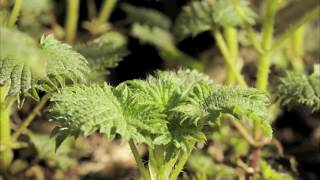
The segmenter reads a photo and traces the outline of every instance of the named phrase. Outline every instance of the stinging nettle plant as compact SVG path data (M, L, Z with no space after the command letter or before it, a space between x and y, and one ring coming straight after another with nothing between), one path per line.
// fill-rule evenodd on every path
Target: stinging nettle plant
M176 72L168 71L159 71L153 76L148 76L146 80L132 80L124 82L115 87L105 84L93 84L89 86L77 85L64 88L59 92L53 94L48 111L50 120L58 124L51 134L56 137L57 148L68 136L78 137L80 134L89 135L97 131L107 136L111 140L119 134L123 142L129 142L129 144L143 179L169 179L174 180L178 177L196 144L200 142L205 142L206 137L202 129L206 126L218 124L221 116L226 115L241 119L249 119L259 122L267 136L272 136L270 125L265 120L267 116L267 106L269 102L268 96L264 92L251 88L242 88L235 86L222 86L213 84L207 76L194 70L180 70ZM146 165L137 151L137 144L145 144L148 148L149 157Z

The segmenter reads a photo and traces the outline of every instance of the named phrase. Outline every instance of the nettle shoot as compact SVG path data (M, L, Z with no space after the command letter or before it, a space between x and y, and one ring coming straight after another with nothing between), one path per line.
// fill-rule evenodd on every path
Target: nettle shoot
M240 119L248 119L259 122L268 136L272 135L271 128L266 119L269 100L265 93L252 88L242 88L235 86L222 86L213 84L207 76L192 70L180 70L176 72L166 71L159 71L153 76L148 76L146 80L132 80L124 82L115 87L105 84L98 85L94 84L89 86L79 85L67 87L54 94L51 99L51 104L48 111L51 121L58 123L52 134L56 137L57 148L68 136L78 137L80 134L89 135L95 132L99 132L106 135L111 140L119 134L123 142L129 143L143 179L177 179L197 142L206 142L206 137L203 131L204 126L217 124L223 115L228 115ZM146 165L137 151L136 144L145 144L148 148L149 157Z

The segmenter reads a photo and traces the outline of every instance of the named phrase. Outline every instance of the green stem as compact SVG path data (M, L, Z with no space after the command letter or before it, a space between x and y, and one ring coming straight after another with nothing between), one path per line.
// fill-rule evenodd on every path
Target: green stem
M303 25L315 17L319 16L320 12L320 6L316 6L313 10L310 11L304 16L298 20L297 21L297 22L290 26L288 30L283 33L278 37L275 40L272 46L271 51L277 50L278 48L282 46L285 41L298 29Z
M16 22L20 12L23 1L24 0L15 0L14 6L9 19L8 26L9 28L13 28Z
M136 146L134 142L132 141L134 140L129 140L129 145L132 152L134 156L136 162L138 166L138 168L141 174L144 179L145 180L151 180L150 176L143 163Z
M266 90L268 83L268 79L270 62L269 61L270 55L268 51L271 49L272 45L274 28L275 17L277 10L278 5L280 0L268 0L267 3L266 18L263 25L262 37L262 41L261 45L264 51L265 51L261 56L259 61L257 78L256 87L261 90Z
M244 87L248 86L247 85L244 79L239 70L238 70L233 62L233 59L229 52L229 50L226 44L220 31L216 29L212 31L213 32L216 42L223 56L225 61L226 61L228 68L230 68L230 70L238 83L239 83L240 86Z
M238 53L239 49L238 46L237 29L233 27L228 27L224 28L224 34L226 42L227 45L229 50L230 56L231 56L233 60L233 63L236 67L237 63L236 61L238 57ZM233 84L235 80L235 77L234 77L232 72L228 66L227 83L229 84Z
M48 95L44 95L46 96L42 97L40 101L30 114L28 116L19 127L14 133L12 136L12 139L17 139L24 130L28 127L35 117L37 115L38 115L41 110L45 105L49 99Z
M303 61L304 49L304 38L305 28L306 27L302 26L296 30L292 35L289 42L290 55L289 55L291 59L291 63L293 67L296 72L304 72L304 65Z
M10 112L11 104L8 104L5 100L5 96L7 91L6 87L2 86L0 86L0 172L5 172L8 168L13 158L13 153L10 147L11 139L10 116Z
M108 21L113 10L115 6L117 1L115 0L105 0L103 4L102 8L99 14L98 21L98 22L102 24L103 23L106 21Z
M248 34L249 40L250 40L252 44L259 53L262 53L263 51L263 50L259 42L256 37L255 32L255 31L252 26L251 26L245 13L240 5L238 0L232 0L232 3L236 10L238 14L244 23L244 28L245 30Z
M170 180L177 180L177 179L188 159L191 154L192 150L189 152L183 153L183 154L180 158L176 165L175 166L169 179Z
M73 43L74 40L76 35L77 26L79 15L79 2L80 4L79 0L68 0L67 3L67 11L66 28L66 41L69 43Z

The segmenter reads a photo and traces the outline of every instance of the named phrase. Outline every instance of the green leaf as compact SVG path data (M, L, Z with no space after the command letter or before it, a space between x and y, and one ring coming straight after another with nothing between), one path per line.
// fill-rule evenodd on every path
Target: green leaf
M177 36L178 40L182 40L188 36L195 36L205 31L212 30L213 28L234 26L238 26L243 24L242 20L237 13L237 12L231 1L232 0L203 0L201 1L194 1L187 5L183 7L182 11L178 16L175 23L174 30L175 35ZM249 7L249 2L246 0L240 0L240 5L247 14L247 19L249 23L253 24L255 15L253 11Z
M153 27L147 25L135 24L134 23L132 30L132 35L137 38L143 43L151 44L157 48L161 57L166 60L169 60L173 62L181 64L187 67L192 68L199 70L203 70L203 65L196 59L186 54L181 51L176 47L174 38L170 32L155 26Z
M141 107L136 105L126 86L120 86L116 89L106 84L102 85L91 85L90 87L82 86L75 86L62 89L60 93L54 94L51 99L52 103L49 112L52 121L58 123L58 127L54 134L56 136L66 137L66 135L77 136L81 133L88 135L96 131L107 135L112 140L116 134L120 135L125 142L132 138L137 142L150 144L150 140L147 138L149 133L159 134L159 132L163 131L163 123L152 120Z
M0 28L0 45L1 43L0 50L1 55L0 60L0 84L9 86L9 91L7 95L8 96L19 94L24 94L34 87L34 82L37 80L45 77L46 69L46 56L37 45L37 44L32 38L25 34L18 31L12 30L5 28Z
M126 3L125 3L121 5L121 7L125 12L127 15L128 20L134 23L137 23L147 25L154 27L154 26L157 27L167 30L171 29L170 28L172 23L171 23L170 19L160 12L155 10L141 7L136 7Z
M90 71L86 59L80 54L74 50L72 48L70 45L62 43L57 40L51 35L47 36L42 36L40 43L42 50L48 58L47 71L47 75L52 82L56 85L64 86L65 81L70 80L75 83L80 81L81 82L85 82L87 73Z
M300 74L292 72L287 72L286 76L281 78L279 83L277 86L276 91L275 93L277 98L285 105L303 104L310 108L314 111L319 111L320 109L320 76L319 69L320 69L319 65L315 65L315 70L313 74L308 76L303 74Z
M109 73L109 70L116 67L121 60L129 53L126 47L127 41L126 37L121 34L117 32L108 32L96 39L85 44L76 45L75 49L84 56L87 60L91 69L91 73L96 73L98 77L99 75L102 76Z
M236 86L218 86L214 87L212 92L206 100L205 107L208 112L213 115L217 118L224 114L230 114L238 119L242 119L244 118L256 121L259 121L262 128L264 132L264 134L270 137L272 136L272 130L270 124L270 122L266 121L268 114L267 106L269 103L269 99L265 93L256 89L252 88L243 88Z

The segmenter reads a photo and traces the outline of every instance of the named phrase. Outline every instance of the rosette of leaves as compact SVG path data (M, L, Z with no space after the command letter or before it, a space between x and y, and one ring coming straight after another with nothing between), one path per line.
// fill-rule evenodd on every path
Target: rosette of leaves
M195 36L203 32L219 28L220 27L233 27L242 25L244 23L233 5L231 0L204 0L200 1L194 1L187 5L183 7L175 22L174 33L179 41L189 36ZM249 8L249 2L246 0L239 0L239 4L246 13L247 17L246 18L247 23L254 24L255 13Z
M282 104L291 106L297 104L301 104L306 106L313 111L320 111L320 65L315 65L313 74L309 75L301 74L293 72L287 72L286 76L281 78L280 79L279 83L276 88L275 92L276 96L282 103Z
M262 92L252 89L218 86L214 85L206 75L190 70L180 70L176 72L166 71L158 71L154 76L150 76L145 80L133 80L122 83L116 87L108 85L74 86L65 88L53 95L50 107L48 111L52 121L58 123L53 132L58 147L66 137L71 136L77 137L81 134L89 135L98 131L112 139L118 134L123 141L129 143L138 165L140 172L144 179L177 179L192 150L197 142L205 142L206 138L202 128L217 121L221 115L228 114L237 117L245 117L263 122L268 98ZM147 164L143 163L135 147L135 143L148 145L149 159ZM233 96L236 91L238 96Z

